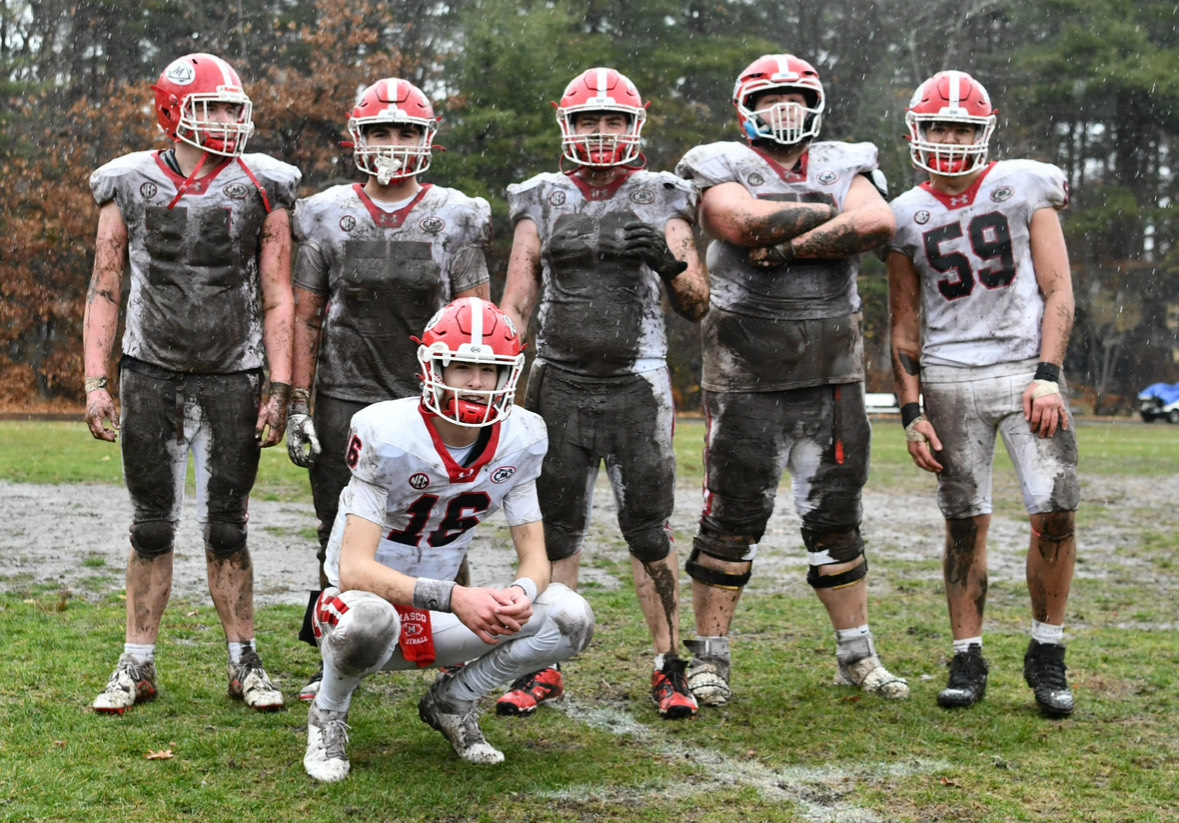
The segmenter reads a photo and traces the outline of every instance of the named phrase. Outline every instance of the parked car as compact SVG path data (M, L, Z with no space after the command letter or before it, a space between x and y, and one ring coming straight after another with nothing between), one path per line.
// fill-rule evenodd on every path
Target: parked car
M1140 402L1140 414L1144 422L1150 423L1160 418L1164 418L1170 423L1179 424L1179 384L1156 383L1149 386L1138 394L1138 398Z

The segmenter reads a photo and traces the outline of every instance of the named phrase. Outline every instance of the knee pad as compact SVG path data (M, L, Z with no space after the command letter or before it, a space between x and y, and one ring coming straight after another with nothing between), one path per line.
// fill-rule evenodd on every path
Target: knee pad
M671 540L670 531L667 525L663 524L655 527L624 533L623 536L627 543L628 549L632 556L645 565L660 561L667 557L671 549Z
M745 536L724 537L702 526L693 542L693 547L685 566L685 570L692 579L707 586L729 590L739 590L747 584L751 576L751 567L742 573L733 573L707 567L699 563L700 554L704 554L719 560L730 562L752 562L756 555L757 545L753 537Z
M204 536L206 549L212 554L222 558L233 556L243 549L246 545L247 531L244 523L235 523L220 521L210 521L205 525Z
M175 523L164 520L154 520L133 523L130 530L130 540L133 548L140 557L147 559L152 559L169 553L173 550Z
M376 672L386 664L399 641L400 621L394 606L373 596L350 604L346 615L324 639L321 644L325 658L330 658L332 664L339 673L353 676Z
M868 569L868 563L864 551L864 544L858 529L841 532L819 532L803 527L802 535L808 554L808 565L807 582L814 588L841 588L855 584L866 576ZM819 569L823 566L850 563L858 559L863 560L860 564L841 573L830 575L821 575Z
M577 653L589 645L596 627L596 618L587 600L577 593L560 584L550 584L545 593L553 591L557 598L557 605L550 614L562 638ZM561 587L554 591L554 586Z

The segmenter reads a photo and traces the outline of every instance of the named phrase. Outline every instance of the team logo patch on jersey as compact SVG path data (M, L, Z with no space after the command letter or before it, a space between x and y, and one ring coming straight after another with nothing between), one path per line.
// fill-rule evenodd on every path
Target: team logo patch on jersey
M432 234L438 234L445 228L446 224L444 220L436 216L428 216L421 221L419 225L423 231Z
M765 181L764 177L759 173L754 172L746 179L750 186L758 187L764 185Z
M840 180L840 175L838 172L831 170L821 172L817 177L817 180L820 184L829 186L834 184Z
M566 201L566 194L562 191L554 191L548 198L549 202L554 206L562 206Z
M339 222L340 229L345 232L350 232L355 229L357 222L355 218L351 215L344 215Z
M931 218L930 212L926 210L920 210L915 213L913 217L914 220L917 224L922 225L928 223Z
M177 61L171 66L167 70L165 75L169 81L177 85L184 86L188 85L194 82L195 78L195 71L192 66L182 60Z
M652 192L644 190L640 190L631 193L629 199L636 204L645 205L653 203L655 199L654 195Z
M142 197L148 200L153 199L156 195L158 190L156 185L151 182L144 182L140 187L139 191Z
M241 183L231 183L225 187L224 192L229 198L241 200L246 198L249 193L249 188Z
M992 202L1002 202L1007 200L1014 196L1015 192L1014 188L1010 186L1005 185L997 188L992 192L991 196Z
M424 490L426 488L430 485L430 480L427 474L418 472L410 477L408 483L410 487L418 491Z
M501 484L513 477L517 470L515 467L505 467L498 468L491 474L490 479L492 483Z

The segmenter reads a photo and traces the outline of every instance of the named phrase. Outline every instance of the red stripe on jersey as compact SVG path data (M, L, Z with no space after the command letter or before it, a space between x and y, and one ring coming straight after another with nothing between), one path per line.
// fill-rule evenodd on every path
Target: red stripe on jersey
M434 415L420 408L422 415L436 451L441 458L446 469L451 483L470 483L477 479L480 471L491 462L497 452L502 428L502 423L492 424L490 437L482 452L471 466L463 467L456 462L433 424Z
M414 207L423 199L433 184L423 184L418 193L409 204L393 212L387 212L375 204L368 195L361 184L357 183L352 186L360 201L366 208L377 227L395 229L401 227Z

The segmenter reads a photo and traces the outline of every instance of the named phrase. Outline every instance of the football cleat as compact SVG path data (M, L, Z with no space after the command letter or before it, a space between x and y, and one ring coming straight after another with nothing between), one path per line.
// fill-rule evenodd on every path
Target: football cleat
M228 693L231 698L244 701L246 705L258 711L274 711L283 707L283 695L271 682L256 651L248 648L242 655L240 662L229 666L229 682Z
M560 698L564 693L563 676L558 668L546 668L539 671L521 676L512 685L509 691L499 698L496 705L496 714L502 716L527 716L533 714L540 703L549 700Z
M110 677L104 691L98 695L93 703L93 708L100 713L121 715L138 702L144 702L154 699L158 693L156 682L157 676L154 661L140 662L125 652L120 658L117 667Z
M307 747L303 763L307 774L317 781L329 783L341 781L349 775L350 765L346 752L348 737L347 712L321 709L313 703L308 714Z
M323 665L321 661L317 671L313 673L307 682L299 692L298 699L303 702L313 702L318 693L322 682L323 674Z
M685 645L693 654L687 678L688 687L700 706L719 707L726 705L732 695L730 684L731 667L730 648L728 638L718 637L710 637L686 641Z
M1026 683L1033 689L1037 706L1046 717L1059 718L1070 716L1075 707L1074 697L1068 685L1066 676L1067 668L1064 663L1065 646L1058 644L1043 644L1033 639L1030 643L1024 659L1024 675Z
M493 765L504 761L504 754L487 743L478 722L479 710L476 705L465 711L448 711L449 707L439 695L440 689L447 681L437 681L419 702L419 715L421 720L445 736L459 756L465 761L479 765Z
M681 719L693 717L697 711L697 702L689 688L686 673L687 662L677 657L668 655L662 668L653 672L651 695L661 717L665 719Z
M893 675L885 669L876 654L852 662L838 661L838 670L834 680L835 685L855 687L867 693L876 695L889 699L907 699L911 693L907 680Z
M956 653L949 663L950 675L946 688L941 691L937 698L938 705L947 709L968 707L982 700L986 690L989 667L982 655L981 648L978 644L970 644L966 652Z

